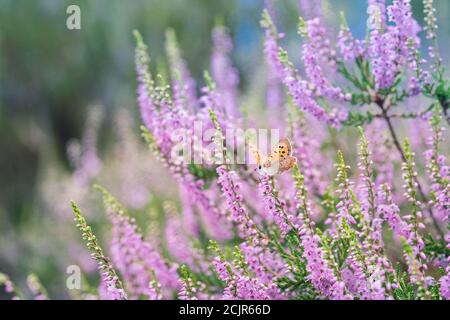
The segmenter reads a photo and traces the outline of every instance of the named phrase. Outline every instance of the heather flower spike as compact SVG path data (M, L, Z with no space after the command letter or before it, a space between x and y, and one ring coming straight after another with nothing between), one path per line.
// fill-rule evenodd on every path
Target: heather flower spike
M102 282L106 285L107 295L110 299L117 300L125 300L127 297L121 281L117 273L111 263L109 258L105 256L102 249L97 242L97 238L92 231L91 227L87 223L78 206L72 201L71 203L72 209L75 215L76 226L81 231L83 240L85 240L87 248L92 252L92 258L97 262Z
M21 291L19 289L14 282L12 282L10 278L5 274L0 272L0 287L8 294L13 294L12 299L16 300L21 299L23 299L23 295Z
M331 115L337 111L331 109L329 113L314 99L313 92L310 88L307 81L303 80L294 66L289 60L287 52L277 44L276 44L273 51L278 53L272 56L273 64L277 66L277 70L280 74L280 77L288 92L295 104L304 111L311 114L318 119L336 127L340 126L340 120ZM263 11L263 17L261 23L262 27L266 30L266 37L271 38L271 40L276 42L278 37L279 37L278 32L267 10Z
M48 295L47 291L43 286L38 277L34 274L30 274L27 278L27 283L28 287L32 293L35 300L46 300L48 299Z
M107 190L97 184L95 188L102 194L105 208L110 218L112 225L112 234L111 247L112 261L121 273L123 278L126 282L129 294L136 298L143 295L156 297L154 292L155 288L148 286L155 281L163 283L165 286L176 287L177 283L177 279L175 275L175 268L167 264L158 251L149 243L145 240L134 219L129 217L123 207Z

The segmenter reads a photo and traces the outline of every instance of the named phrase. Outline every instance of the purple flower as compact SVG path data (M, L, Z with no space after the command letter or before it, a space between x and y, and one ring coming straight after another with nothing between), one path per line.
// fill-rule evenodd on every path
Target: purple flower
M375 80L377 89L387 88L393 85L398 72L398 63L400 58L397 51L398 45L398 38L393 28L389 28L385 33L378 29L373 29L370 33L370 38L369 42L368 55L370 58L372 70Z
M312 18L318 17L322 15L322 0L317 0L313 1L307 0L299 0L298 3L299 7L300 15L309 19Z
M226 240L232 237L230 230L230 224L227 222L225 214L221 211L205 193L202 189L202 181L193 181L193 177L185 176L184 179L184 186L196 203L201 215L202 221L205 225L205 229L208 234L214 238L220 240Z
M413 18L410 0L393 0L392 5L388 6L387 11L388 16L390 21L395 24L395 32L398 39L398 43L401 57L407 57L411 48L409 42L410 39L413 40L413 48L420 43L420 41L416 34L420 31L420 27L415 19Z
M269 176L263 175L260 179L259 187L260 193L265 204L265 208L267 212L271 218L280 229L282 236L284 236L291 230L291 226L295 224L295 220L293 216L286 212L282 204L276 196L275 191L270 183L274 183Z
M72 201L71 203L72 209L75 215L75 220L77 224L77 228L81 231L83 239L86 241L86 245L91 252L91 257L97 262L97 266L100 274L101 284L105 290L104 291L104 297L108 299L121 300L127 299L127 294L126 294L121 281L118 276L108 257L105 256L102 249L99 245L96 237L92 231L91 227L87 223L78 206ZM31 277L29 283L33 287L38 288L38 282Z
M177 213L171 205L165 203L165 213L166 217L165 232L165 238L167 247L170 253L176 260L178 262L188 265L191 270L197 272L207 272L208 268L202 260L200 252L196 249L195 249L188 236L185 232L181 217Z
M368 15L368 26L372 29L384 29L386 26L386 9L385 0L369 0L368 3L368 7L367 11Z
M103 118L103 112L100 107L96 106L90 110L87 121L87 127L84 132L82 139L80 143L74 141L69 144L67 150L69 158L70 159L75 170L73 175L76 182L83 188L92 181L93 178L97 176L102 168L102 162L99 158L97 151L98 132Z
M347 26L342 26L338 36L338 41L336 45L338 48L345 62L346 61L354 61L356 58L364 56L365 52L362 41L354 38Z
M220 186L227 203L227 208L230 213L229 219L237 225L239 232L239 234L243 239L255 237L257 233L254 222L249 216L246 208L243 203L243 198L240 192L241 185L237 175L234 171L229 171L225 166L221 166L216 169L219 176L217 181Z
M180 284L180 289L178 293L178 298L181 300L198 300L198 291L194 284L193 280L189 277L185 277L185 278L179 280Z
M217 86L217 90L220 94L227 116L235 119L239 114L237 100L237 96L239 81L239 75L237 69L233 67L229 56L233 48L232 40L224 26L217 26L213 31L213 50L211 60L211 66L212 76Z
M378 189L377 196L377 212L379 216L387 222L389 226L394 232L397 236L401 236L407 238L409 234L410 230L410 225L401 218L400 214L400 210L398 206L393 203L391 195L389 186L385 185L381 185Z
M441 120L439 115L434 115L429 121L431 125L430 136L427 140L427 144L428 148L425 153L426 167L431 180L432 181L431 190L432 200L431 198L430 203L436 210L436 214L438 219L445 223L449 222L450 216L450 167L446 163L446 156L439 154L440 145L443 141L443 133L445 129L439 125Z
M212 262L212 264L220 280L227 282L230 278L230 275L227 268L229 268L228 262L222 261L220 257L215 257Z
M302 47L302 53L305 71L313 86L314 94L318 96L325 96L330 98L330 99L342 101L349 98L343 93L341 89L332 85L328 79L323 73L323 69L328 65L334 66L335 54L334 50L331 49L329 41L326 36L326 29L321 24L319 18L314 18L316 19L305 21L305 42Z
M185 188L182 183L179 188L180 199L182 206L183 225L187 233L191 236L197 237L199 233L199 226L194 210L194 206L193 201L189 192L188 188Z
M263 13L262 25L265 29L266 40L265 41L265 49L266 57L278 74L286 88L294 103L304 111L311 114L318 119L326 123L335 127L340 127L340 121L347 117L347 114L340 114L337 109L333 109L328 113L313 99L313 91L309 83L301 78L294 66L288 59L287 54L284 50L277 45L278 33L275 26L272 21L266 9ZM327 57L332 52L324 52L322 57ZM279 48L275 51L275 45ZM275 56L275 52L278 54Z
M447 260L448 265L447 266L445 272L446 272L444 276L443 276L439 279L440 291L441 295L447 300L450 300L450 257L448 257Z
M246 242L241 243L239 247L244 256L249 269L255 276L258 280L266 284L273 284L274 276L279 277L289 274L287 268L282 258L277 253L272 251L267 248L267 242L250 240Z
M369 290L367 282L366 276L360 262L358 262L356 258L350 255L346 260L348 267L342 271L343 278L347 288L353 295L363 297L369 295Z
M175 33L172 29L166 32L166 50L170 66L174 105L175 105L179 112L194 111L197 107L196 84L194 79L191 75L186 63L179 48Z
M163 286L170 288L176 288L178 280L176 272L176 266L171 266L166 263L158 251L145 241L137 229L134 220L116 211L110 209L109 213L113 228L112 229L111 252L113 263L121 273L124 279L131 296L136 298L142 295L147 295L149 289L148 285L152 279L151 270L153 270Z
M264 40L264 49L265 59L267 66L267 83L266 102L268 109L272 111L271 116L276 118L280 116L280 109L283 102L283 94L280 87L283 67L281 63L278 58L278 49L277 38L281 38L283 35L274 35L270 30L266 30Z
M312 235L307 232L301 238L304 252L303 255L307 263L308 278L318 291L329 298L338 300L346 298L345 292L345 284L337 279L332 269L329 267L323 251L320 247L320 237L316 235Z
M340 127L340 117L336 116L332 114L327 114L323 108L314 100L312 96L312 92L307 82L299 78L298 74L294 71L290 65L285 65L284 69L284 73L283 82L287 88L292 98L296 105L306 112L311 114L319 120L324 122L332 126L336 127Z

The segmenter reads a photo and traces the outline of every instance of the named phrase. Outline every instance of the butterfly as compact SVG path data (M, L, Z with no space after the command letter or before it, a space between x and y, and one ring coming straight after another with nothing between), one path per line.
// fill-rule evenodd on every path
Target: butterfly
M272 175L279 174L291 169L297 162L297 159L291 155L292 151L291 142L286 138L282 138L278 143L271 151L267 157L263 157L259 151L255 148L251 146L252 152L255 158L259 170L264 174L272 176Z

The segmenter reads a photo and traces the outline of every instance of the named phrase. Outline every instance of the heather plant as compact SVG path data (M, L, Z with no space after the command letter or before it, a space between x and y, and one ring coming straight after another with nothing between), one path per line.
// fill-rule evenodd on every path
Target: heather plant
M299 1L305 13L299 20L298 31L301 38L301 66L294 65L283 45L284 34L278 31L270 5L262 14L261 25L264 31L265 107L261 111L266 127L279 129L290 141L289 154L296 158L296 164L280 173L260 170L265 161L253 163L247 153L244 163L236 163L235 156L250 144L250 136L228 136L228 130L251 129L255 122L239 88L240 78L231 56L233 44L229 30L219 22L212 32L211 72L205 71L203 80L197 82L191 74L173 30L166 32L167 71L154 74L148 48L139 32L133 31L136 42L137 103L142 121L141 135L150 150L143 151L131 133L133 129L124 114L119 116L120 146L115 155L119 160L105 176L120 174L119 182L101 178L102 163L97 157L95 146L97 122L90 124L82 147L70 147L75 163L74 185L85 192L90 183L103 181L93 187L101 196L107 219L108 237L96 236L97 229L90 226L91 214L84 215L76 203L71 203L77 227L100 273L98 288L83 289L79 298L110 299L173 299L192 300L215 299L331 299L335 300L450 299L450 181L445 128L449 122L450 91L446 71L437 46L436 23L432 1L424 0L426 38L432 43L424 56L419 35L422 29L413 16L410 0L395 0L388 6L384 0L368 0L367 36L356 40L341 13L341 30L334 37L319 8L306 6L312 1ZM48 299L47 292L35 276L30 276L27 283L34 299ZM6 275L0 274L0 285L15 298L25 297ZM424 142L402 135L409 126L428 128ZM84 208L92 207L84 192L80 198ZM275 143L267 159L273 159L279 147ZM203 124L199 132L196 123Z

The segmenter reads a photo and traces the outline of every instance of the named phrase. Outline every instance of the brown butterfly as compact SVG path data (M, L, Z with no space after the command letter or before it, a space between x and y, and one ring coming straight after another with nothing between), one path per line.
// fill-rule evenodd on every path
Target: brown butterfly
M291 155L292 151L291 145L290 141L286 138L280 140L276 147L271 150L271 152L268 157L263 157L260 152L256 148L252 148L252 151L259 169L263 174L271 175L280 174L290 169L297 163L297 159Z

